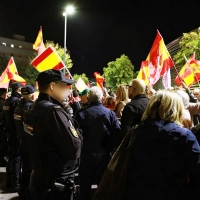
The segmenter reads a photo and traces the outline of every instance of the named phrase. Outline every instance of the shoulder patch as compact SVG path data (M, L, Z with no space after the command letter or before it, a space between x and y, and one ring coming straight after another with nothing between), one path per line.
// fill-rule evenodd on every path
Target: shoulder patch
M74 137L79 138L78 134L75 128L73 127L75 126L71 126L69 127L71 131L71 133L72 133Z
M10 110L10 106L3 106L3 110Z

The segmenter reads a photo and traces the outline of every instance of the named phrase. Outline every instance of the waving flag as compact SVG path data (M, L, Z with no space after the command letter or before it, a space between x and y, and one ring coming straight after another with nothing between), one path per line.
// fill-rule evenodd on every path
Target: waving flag
M38 51L38 55L40 55L45 49L45 47L43 41L42 27L41 26L38 34L38 35L34 44L33 45L33 49Z
M52 46L50 46L47 48L30 63L40 72L52 69L59 70L63 69L65 66L62 60L56 51Z
M101 73L95 72L94 75L96 79L97 86L104 90L103 81L104 83L104 77L99 74Z
M174 66L173 60L172 60L168 51L166 47L163 39L161 35L157 29L157 34L153 44L147 57L145 66L149 68L148 70L150 75L149 79L149 83L153 85L159 80L161 76L163 76L168 70L169 69ZM142 72L139 72L139 74L138 78L142 78L141 77ZM141 71L143 70L141 69L140 69Z
M146 85L148 85L150 77L150 72L148 64L149 64L148 61L142 61L140 70L138 76L136 77L145 81Z
M190 87L190 86L196 82L200 81L200 61L195 59L195 54L194 52L188 61L186 57L186 62L184 66L182 68L179 73L179 77L177 76L175 80L175 82L178 86L179 85L184 81L186 85Z
M11 80L18 82L22 82L20 83L25 84L26 82L22 77L18 75L18 73L13 57L11 57L6 68L0 77L0 87L4 87L8 88L8 87L10 80Z

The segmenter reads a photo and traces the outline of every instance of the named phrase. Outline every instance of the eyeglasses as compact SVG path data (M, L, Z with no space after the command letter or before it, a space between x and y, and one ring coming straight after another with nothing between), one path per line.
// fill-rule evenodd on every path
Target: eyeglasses
M130 85L126 85L126 89L133 88L135 91L136 89L136 88Z

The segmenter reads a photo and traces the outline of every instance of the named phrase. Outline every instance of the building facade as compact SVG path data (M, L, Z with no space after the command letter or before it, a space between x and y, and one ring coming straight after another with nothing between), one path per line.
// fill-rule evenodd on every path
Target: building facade
M25 36L17 35L13 35L13 39L6 38L2 37L0 37L0 55L5 56L8 58L10 58L12 55L16 61L17 60L29 61L29 58L34 57L36 52L37 51L33 50L33 46L32 48L33 43L26 42L25 40Z

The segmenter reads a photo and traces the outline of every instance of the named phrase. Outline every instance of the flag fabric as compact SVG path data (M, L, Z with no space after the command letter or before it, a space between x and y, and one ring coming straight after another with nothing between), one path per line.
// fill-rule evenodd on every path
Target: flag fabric
M43 41L42 27L40 27L40 29L38 33L38 35L34 44L33 45L33 49L38 51L38 55L40 55L45 49L45 47Z
M200 70L198 70L198 66L200 66L200 65L199 61L195 60L195 54L194 52L190 58L181 69L179 73L179 77L178 74L175 79L175 83L178 85L179 85L184 81L186 85L190 87L192 84L198 81L198 77L197 79L198 76L200 81ZM192 69L193 67L193 71Z
M171 86L171 74L170 67L165 73L163 76L163 80L161 81L163 81L163 85L165 89L172 87Z
M22 77L18 75L18 73L13 57L11 57L8 63L6 68L0 77L0 87L4 87L8 88L8 87L10 80L17 81L15 82L20 82L25 85L26 83L26 82Z
M141 79L145 81L146 85L148 85L150 77L149 63L146 59L146 61L142 61L140 70L138 74L137 78Z
M48 46L50 47L46 48L44 52L43 52L34 59L31 63L36 69L40 72L52 69L59 70L63 69L65 66L65 65L60 57L56 51L52 46Z
M104 83L104 77L99 74L101 73L95 72L94 75L96 79L97 86L104 90L103 81Z
M88 89L88 87L82 79L83 78L79 78L75 84L76 89L80 92L85 91L83 90Z
M149 73L150 75L148 83L153 85L159 80L161 76L163 76L168 69L174 66L173 60L172 60L168 51L166 47L163 39L161 35L157 29L157 34L153 44L147 57L146 61L148 65L149 69ZM138 76L138 78L141 78L141 76ZM143 72L139 73L140 74ZM147 82L146 79L145 81Z

